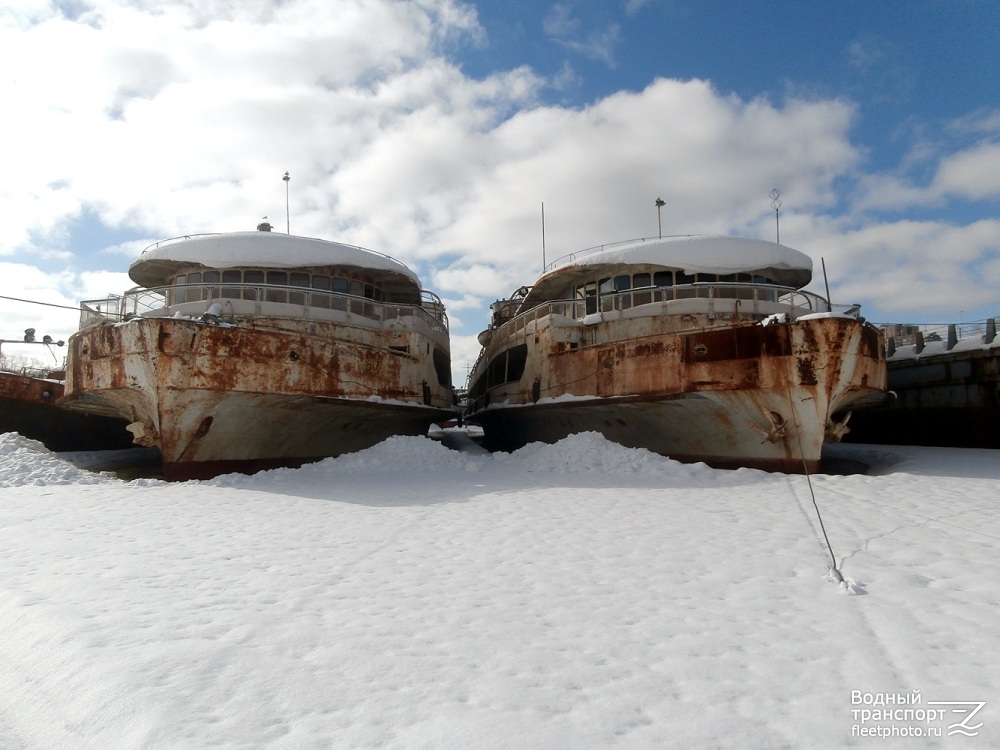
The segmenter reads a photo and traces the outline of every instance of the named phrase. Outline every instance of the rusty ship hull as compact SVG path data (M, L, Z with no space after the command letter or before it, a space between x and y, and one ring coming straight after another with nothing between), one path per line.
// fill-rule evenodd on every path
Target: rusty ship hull
M65 389L62 381L0 371L0 433L15 432L23 436L40 442L53 452L61 452L120 450L129 447L133 441L126 429L127 422L120 418L84 414L65 409L57 404Z
M747 325L656 332L656 327L670 327L671 319L650 319L640 335L635 326L608 321L585 333L602 342L570 348L565 340L574 334L555 324L534 334L521 380L489 391L489 404L480 404L473 418L482 425L487 446L508 451L534 441L553 442L576 432L596 431L613 441L630 447L643 448L683 461L701 461L718 468L748 467L791 473L818 470L824 441L839 439L848 411L862 404L880 402L884 391L884 366L880 361L878 331L849 318L822 318L786 325Z
M207 478L230 472L250 472L282 466L293 466L369 447L392 435L424 435L431 424L453 417L449 390L437 386L428 394L422 385L435 374L422 371L419 359L389 346L359 346L356 338L345 339L342 325L312 323L314 333L209 325L193 320L166 318L139 318L120 325L93 325L70 337L67 406L86 412L124 415L137 445L158 447L163 457L163 475L170 481Z
M483 349L470 377L465 418L482 426L487 447L508 451L535 441L554 442L577 432L595 431L622 445L650 450L681 461L703 462L718 468L746 467L793 473L817 471L824 443L842 439L853 411L882 403L887 389L882 333L858 315L857 305L835 310L828 300L801 289L811 280L811 259L792 248L756 240L702 235L637 241L601 247L553 263L535 283L494 304L492 326L479 336Z
M280 466L293 466L369 447L393 435L425 435L430 425L454 417L447 317L439 297L422 289L417 276L399 261L363 248L328 241L274 233L263 223L256 232L185 236L151 245L130 268L130 277L140 285L118 297L81 302L81 327L68 341L66 393L59 403L76 411L124 418L136 444L160 449L163 474L168 480L201 479L235 471L247 473Z

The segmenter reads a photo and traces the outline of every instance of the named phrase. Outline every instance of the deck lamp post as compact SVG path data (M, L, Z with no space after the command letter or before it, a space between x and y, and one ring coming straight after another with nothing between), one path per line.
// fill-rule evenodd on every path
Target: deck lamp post
M284 174L283 178L282 178L286 185L286 233L290 234L289 204L289 184L290 178L289 173L287 170Z
M665 205L665 201L658 197L655 201L655 204L657 208L658 222L659 237L662 238L661 208Z

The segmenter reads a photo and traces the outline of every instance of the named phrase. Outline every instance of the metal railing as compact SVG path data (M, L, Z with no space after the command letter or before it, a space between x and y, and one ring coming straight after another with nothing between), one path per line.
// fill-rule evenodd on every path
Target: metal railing
M776 304L795 312L799 315L821 312L830 312L832 307L826 299L816 294L788 287L756 284L752 285L728 282L699 282L694 284L665 287L648 287L598 295L588 300L578 299L546 302L520 314L503 324L500 328L521 329L529 322L554 314L580 320L589 314L622 311L643 305L690 299L721 300L739 300L742 313L757 314L760 303Z
M946 350L950 350L960 341L976 338L985 344L991 344L995 341L997 328L1000 323L1000 316L959 323L895 324L885 324L880 326L885 336L888 356L893 356L898 348L909 346L914 346L917 353L921 352L928 343L944 342Z
M508 342L524 334L528 324L551 315L559 315L581 322L588 314L621 312L642 305L694 299L706 300L706 312L729 312L710 308L714 301L731 300L740 314L759 317L772 314L779 310L792 313L793 318L808 314L832 312L834 307L825 298L813 293L790 287L766 284L743 284L736 282L697 282L693 284L664 287L647 287L599 295L588 300L580 299L549 301L518 314L498 327L494 341ZM482 348L472 371L477 371L489 347ZM837 305L846 312L853 306ZM669 309L657 314L671 314ZM760 308L766 304L766 311Z
M341 293L302 287L260 284L228 283L182 284L129 290L122 295L81 302L81 329L99 319L120 322L136 317L168 317L185 310L190 303L205 303L206 309L217 302L220 306L220 316L223 320L231 314L246 315L265 315L265 305L276 304L286 305L284 317L315 319L327 310L338 311L379 323L408 318L421 319L432 328L438 326L448 332L448 320L443 303L433 292L421 290L421 305L388 303ZM236 313L232 303L238 302L240 309Z

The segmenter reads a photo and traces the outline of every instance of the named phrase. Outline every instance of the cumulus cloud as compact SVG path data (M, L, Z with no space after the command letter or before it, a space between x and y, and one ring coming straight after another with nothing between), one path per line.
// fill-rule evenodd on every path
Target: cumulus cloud
M982 144L958 154L946 158L942 161L934 181L934 189L940 192L976 200L980 199L1000 197L1000 144L991 142Z
M19 113L5 133L16 146L0 187L0 195L22 221L3 229L6 247L26 246L53 230L61 217L97 205L104 220L112 225L128 219L159 231L210 219L224 224L242 216L243 226L268 206L247 206L248 200L262 203L268 177L291 167L306 184L321 185L333 170L363 150L393 120L423 109L449 81L438 48L452 33L477 33L473 13L463 6L444 0L400 4L383 0L303 0L282 4L243 2L219 4L220 8L175 2L151 5L97 1L76 21L54 11L25 28L18 24L0 26L0 65L15 73L0 83L0 93ZM521 81L510 80L509 97L522 92ZM400 97L399 82L413 87ZM450 105L465 105L460 94Z
M991 137L953 153L942 153L923 143L921 158L910 160L926 169L928 163L933 171L930 179L925 182L910 174L875 174L862 177L862 191L856 205L870 209L885 209L900 210L917 207L942 207L953 199L986 200L1000 198L1000 144Z
M38 339L48 334L55 341L67 339L79 326L79 300L104 298L133 285L124 273L103 272L79 274L69 269L47 272L29 264L0 262L0 278L4 279L3 294L0 298L0 318L3 322L0 338L4 340L1 351L5 355L12 355L52 367L61 365L66 350L56 347L44 348L40 345L19 344L25 329L34 328Z
M827 219L793 229L808 239L805 247L813 257L825 259L833 301L865 303L867 315L879 322L932 322L928 319L937 315L937 322L956 322L962 313L989 310L995 315L996 291L1000 282L1000 220L979 220L962 227L939 221L900 220L891 222L872 222L852 228L846 219ZM821 266L816 266L812 288L822 290Z
M929 139L893 174L865 174L865 151L851 140L859 110L850 100L790 95L779 101L740 98L717 90L709 80L655 79L639 90L618 92L583 107L556 106L549 99L576 74L567 64L550 79L525 66L472 77L456 62L455 49L474 49L485 36L471 7L457 0L224 0L91 0L79 3L19 1L0 14L0 95L5 103L5 168L0 174L0 196L8 219L0 227L0 256L19 268L44 264L47 282L71 305L94 292L94 274L111 268L99 295L129 287L124 271L148 240L194 232L252 229L265 214L276 228L285 229L286 194L290 231L362 245L402 259L451 304L457 357L473 358L491 301L535 279L543 264L541 206L544 202L546 261L598 244L658 233L656 198L663 198L663 234L718 232L773 238L776 226L768 192L782 190L781 239L836 267L833 290L893 315L918 304L958 308L962 294L989 305L988 294L967 289L996 271L996 225L909 221L886 214L962 200L995 200L1000 192L997 112L982 110L947 125L967 140L949 153ZM590 35L571 3L557 3L544 21L551 40L611 64L617 39ZM882 78L890 89L905 78L900 51L863 37L848 52L856 75ZM105 245L83 248L73 240L83 217L119 234ZM644 3L631 0L624 9L637 13Z

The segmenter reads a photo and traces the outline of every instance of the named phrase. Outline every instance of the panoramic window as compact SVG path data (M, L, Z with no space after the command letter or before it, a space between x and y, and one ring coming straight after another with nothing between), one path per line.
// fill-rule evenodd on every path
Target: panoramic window
M598 286L598 290L600 298L600 311L607 311L612 310L614 305L614 299L613 295L614 287L612 279L608 278L604 278L599 281Z
M525 368L527 356L527 344L521 344L511 348L508 352L508 359L507 366L506 381L519 381L523 375Z
M262 292L256 287L264 287L262 299L272 302L347 310L347 300L338 300L327 293L351 295L378 303L384 302L384 290L374 282L355 279L337 278L322 274L313 274L303 271L292 271L249 269L227 269L199 272L181 273L171 279L171 286L179 287L168 292L168 304L182 303L214 298L256 300ZM367 303L356 310L370 316L374 314L374 308ZM316 290L314 294L306 294L308 289ZM205 287L192 289L190 285ZM214 289L208 285L220 285Z
M499 354L490 362L484 379L487 389L508 382L520 380L524 373L527 356L527 344L521 344Z
M263 271L257 270L248 270L243 273L244 279L244 283L243 298L247 300L257 300L258 290L255 288L249 288L245 285L262 285L264 281L264 275Z
M311 305L318 308L330 308L330 296L326 293L330 290L331 280L329 276L321 275L313 275L311 278L311 286L316 292L311 295Z
M266 284L269 286L280 286L285 287L288 283L288 276L287 272L281 271L268 271L266 275ZM269 302L274 302L283 303L288 301L288 294L286 289L267 289L265 299Z
M450 360L448 354L440 348L435 347L432 355L432 359L439 384L446 387L450 387L451 383Z
M585 302L585 314L592 314L597 312L597 286L595 282L589 282L584 286Z
M198 288L193 288L189 287L186 291L186 301L191 302L198 301L202 299L203 290ZM202 276L200 272L194 272L187 275L187 283L190 285L200 285Z
M293 272L289 274L289 286L299 288L307 288L309 285L309 274L301 272ZM297 305L305 305L306 297L303 292L295 291L289 291L289 303Z
M168 304L182 303L186 301L186 290L182 289L178 289L171 292L168 297ZM175 277L173 281L174 285L181 285L186 283L186 276L182 274Z
M224 285L235 284L239 285L242 281L242 272L239 270L224 270L221 276L221 280ZM221 294L223 298L237 299L240 295L240 289L236 287L223 287Z

